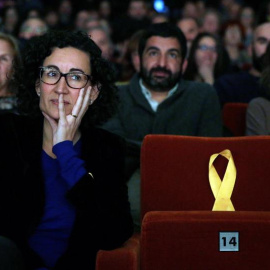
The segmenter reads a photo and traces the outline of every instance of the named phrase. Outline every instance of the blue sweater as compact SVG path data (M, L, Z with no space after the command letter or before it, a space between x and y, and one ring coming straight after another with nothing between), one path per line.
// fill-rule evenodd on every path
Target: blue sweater
M86 172L83 161L79 157L81 150L81 140L74 147L71 141L65 141L58 144L53 147L53 153L57 156L56 160L47 155L44 150L42 154L42 164L45 188L45 206L43 216L35 232L29 240L29 244L34 251L43 259L45 264L48 268L52 268L61 255L65 252L76 215L75 209L65 196L68 190L74 186L77 182Z

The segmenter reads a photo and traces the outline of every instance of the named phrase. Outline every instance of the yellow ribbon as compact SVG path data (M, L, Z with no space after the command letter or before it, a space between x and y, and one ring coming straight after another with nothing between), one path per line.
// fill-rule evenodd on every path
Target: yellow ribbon
M231 201L231 196L234 188L236 177L236 169L232 155L230 150L226 149L219 153L211 155L209 163L209 180L212 191L215 198L215 202L212 211L235 211L234 207ZM228 161L227 167L222 182L213 164L218 155L221 155L227 159Z

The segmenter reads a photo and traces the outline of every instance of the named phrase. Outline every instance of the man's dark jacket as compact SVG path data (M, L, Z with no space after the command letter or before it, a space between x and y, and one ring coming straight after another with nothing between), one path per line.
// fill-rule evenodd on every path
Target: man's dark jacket
M117 115L107 122L103 127L122 136L128 140L133 141L141 142L146 134L166 134L215 137L222 136L222 130L221 113L218 98L214 89L209 84L180 80L178 88L175 93L162 102L158 107L157 112L154 112L141 90L139 83L139 76L135 75L129 84L124 86L119 86L120 102Z

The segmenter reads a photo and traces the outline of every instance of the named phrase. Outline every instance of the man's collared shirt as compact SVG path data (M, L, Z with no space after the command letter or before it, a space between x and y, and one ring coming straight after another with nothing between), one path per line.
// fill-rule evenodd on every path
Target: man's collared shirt
M157 108L160 103L153 99L152 98L151 92L143 85L142 80L141 78L139 81L139 82L141 89L142 92L145 97L149 103L154 112L158 111L157 110ZM168 94L166 98L167 98L174 94L178 87L178 82L172 89L168 91Z

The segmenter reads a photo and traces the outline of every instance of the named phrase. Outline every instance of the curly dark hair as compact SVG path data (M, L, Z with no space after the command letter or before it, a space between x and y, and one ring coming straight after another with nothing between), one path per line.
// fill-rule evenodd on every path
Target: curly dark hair
M72 47L80 50L90 55L91 71L91 83L98 87L99 93L98 97L94 103L90 106L82 120L81 127L87 127L101 124L109 118L115 112L118 103L117 90L116 86L114 85L115 79L115 71L110 63L101 57L101 51L91 38L86 33L79 31L74 32L68 31L51 31L40 37L35 37L30 40L22 53L22 67L15 67L15 79L18 85L19 92L18 95L18 108L20 113L34 117L41 115L39 107L39 98L37 95L35 90L36 82L39 82L39 68L43 63L45 58L51 55L53 48L59 48Z
M216 41L217 55L218 55L214 70L214 77L215 79L228 71L230 64L230 60L228 55L223 45L221 40L216 36L210 33L206 32L202 33L199 33L192 43L188 59L188 65L186 70L184 74L184 79L189 80L195 80L196 76L198 73L198 67L195 59L196 51L198 47L200 40L205 37L209 37Z

